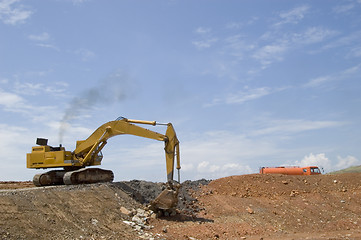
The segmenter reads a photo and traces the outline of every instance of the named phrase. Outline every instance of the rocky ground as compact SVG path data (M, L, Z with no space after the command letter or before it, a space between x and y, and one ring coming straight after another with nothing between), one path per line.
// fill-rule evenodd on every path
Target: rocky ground
M31 182L0 182L0 239L258 239L361 239L361 173L347 173L336 175L301 176L267 175L254 174L250 175L232 176L211 181L204 180L183 182L181 190L177 216L158 218L153 212L146 210L145 205L162 191L162 184L135 180L128 182L70 186L59 186L34 188Z

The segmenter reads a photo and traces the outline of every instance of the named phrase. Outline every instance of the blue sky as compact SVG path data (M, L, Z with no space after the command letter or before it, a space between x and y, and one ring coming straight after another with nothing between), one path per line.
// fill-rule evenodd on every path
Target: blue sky
M173 123L181 143L182 179L217 178L230 175L256 173L261 166L297 165L319 165L327 172L361 164L360 132L361 114L361 0L327 1L221 1L211 0L190 1L166 0L162 1L28 0L0 0L0 135L1 169L0 180L29 180L41 170L26 169L26 153L31 151L37 137L49 138L49 145L63 144L69 150L74 150L76 140L85 139L99 126L120 116L136 119ZM132 136L119 136L110 139L103 152L104 157L102 167L113 170L116 180L141 179L164 182L166 178L163 143ZM151 130L165 133L165 128L149 126Z

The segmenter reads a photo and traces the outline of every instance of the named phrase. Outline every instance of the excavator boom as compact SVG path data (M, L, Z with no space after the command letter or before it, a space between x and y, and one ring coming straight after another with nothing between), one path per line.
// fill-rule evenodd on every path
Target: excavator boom
M99 151L99 148L103 148L109 138L123 134L128 134L165 142L166 167L167 173L167 181L173 180L174 170L174 164L175 156L177 159L177 168L179 171L180 167L179 142L172 124L171 123L165 124L158 124L161 125L167 125L167 129L165 135L140 127L132 123L154 125L152 126L158 125L155 121L148 121L134 120L123 118L119 119L119 120L107 122L94 131L86 140L77 142L77 146L74 152L76 159L80 161L81 165L86 166L95 164L91 161L95 159L96 155Z
M125 134L135 135L138 136L157 140L162 141L167 137L161 134L141 127L130 123L125 119L121 120L111 121L106 123L101 126L96 130L84 141L79 144L74 151L74 154L78 155L83 153L87 153L93 146L106 141L110 138L118 135Z

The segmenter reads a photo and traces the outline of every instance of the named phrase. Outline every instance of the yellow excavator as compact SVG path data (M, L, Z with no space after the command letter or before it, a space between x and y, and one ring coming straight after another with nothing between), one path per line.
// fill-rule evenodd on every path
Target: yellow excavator
M33 179L34 185L38 186L83 184L103 182L112 182L114 178L113 171L96 168L87 168L85 167L100 165L103 158L101 151L107 143L108 139L117 135L128 134L161 141L165 142L165 148L167 179L167 187L151 204L151 209L161 209L165 210L174 208L177 204L180 179L180 159L179 142L172 124L171 123L163 124L152 121L134 120L121 117L113 121L107 122L94 131L87 139L76 142L76 148L73 152L65 150L64 146L54 147L47 145L48 140L43 138L37 138L37 146L32 147L32 152L27 154L27 168L43 169L52 168L64 168L61 170L54 170L43 173L36 174ZM149 130L135 124L160 125L166 125L167 129L165 135ZM175 157L177 162L178 178L178 183L173 180L174 170L174 163Z

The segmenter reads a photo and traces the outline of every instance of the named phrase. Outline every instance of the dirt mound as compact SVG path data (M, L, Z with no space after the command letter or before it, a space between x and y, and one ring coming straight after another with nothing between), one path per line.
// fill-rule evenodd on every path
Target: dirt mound
M0 239L139 239L154 239L158 235L144 234L143 230L146 226L132 222L132 217L143 208L152 200L156 198L163 189L166 184L135 180L130 181L100 184L65 186L36 187L30 182L0 182L0 211L1 215L0 224ZM188 188L197 189L200 183L206 183L205 179L196 182L187 181L180 190L180 200L178 206L179 212L188 212L192 211L194 199L188 192ZM150 217L151 213L147 217L145 212L141 218ZM135 231L136 226L142 228Z
M124 182L101 184L33 188L30 182L23 183L9 182L0 184L0 228L0 239L258 239L361 239L361 173L347 173L349 174L308 176L260 175L256 174L252 175L233 176L212 181L205 180L187 181L182 184L178 206L178 215L166 218L155 218L152 213L141 209L161 192L164 184L136 180Z
M109 184L91 184L93 185L64 186L33 188L14 190L0 190L0 211L1 215L0 224L0 238L3 239L136 239L137 235L130 226L126 225L123 221L125 217L119 210L122 205L128 208L134 208L141 205L119 189Z
M202 211L194 218L175 219L176 223L159 219L159 227L154 231L161 231L167 225L166 236L171 239L287 239L361 239L361 174L324 175L312 176L256 175L233 176L215 180L207 185L202 187L201 191L195 191L193 197L197 200L197 204Z
M327 175L301 176L291 176L276 174L273 175L269 174L264 175L256 174L250 175L232 176L215 180L210 183L209 186L220 195L226 195L244 197L266 197L273 198L279 196L287 196L294 194L298 194L302 193L306 194L310 193L317 194L315 193L324 194L334 192L346 192L347 189L352 191L359 189L361 181L360 174L356 173L357 174Z
M30 181L22 182L10 181L6 181L4 182L0 182L0 189L17 189L35 187L33 183Z

